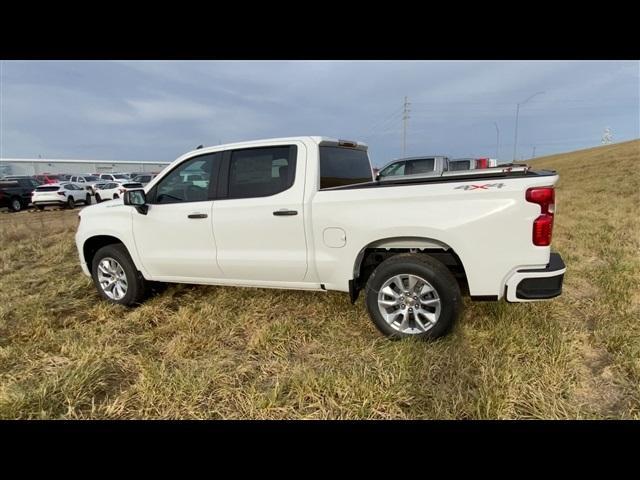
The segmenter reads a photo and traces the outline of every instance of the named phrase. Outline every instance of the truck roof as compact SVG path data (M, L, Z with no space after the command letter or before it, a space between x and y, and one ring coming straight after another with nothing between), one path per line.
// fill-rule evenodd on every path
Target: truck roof
M220 150L225 150L231 148L236 148L260 146L266 143L277 142L284 142L312 140L314 142L319 145L338 145L342 142L347 142L355 144L355 148L364 150L368 150L368 145L363 142L352 140L340 139L324 136L297 136L293 137L282 137L261 139L239 142L211 146L207 146L202 148L197 148L185 153L181 157L195 153L199 153L212 152Z

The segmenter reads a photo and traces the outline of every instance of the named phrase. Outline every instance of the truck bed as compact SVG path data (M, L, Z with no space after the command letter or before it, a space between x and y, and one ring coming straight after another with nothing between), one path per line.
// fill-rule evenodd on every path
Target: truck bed
M426 176L420 177L400 177L393 179L379 180L363 183L327 188L322 190L341 190L367 188L372 188L403 185L411 185L431 183L460 182L479 180L496 179L533 178L557 175L554 170L531 170L505 171L501 167L499 171L479 173L478 172L459 175Z

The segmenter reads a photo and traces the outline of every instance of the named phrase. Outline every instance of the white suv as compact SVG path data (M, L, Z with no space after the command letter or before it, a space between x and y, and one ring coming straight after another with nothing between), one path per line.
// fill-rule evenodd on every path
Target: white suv
M32 194L31 200L34 206L39 210L43 210L47 206L65 206L72 209L79 202L89 205L91 204L91 195L85 189L78 185L71 183L63 183L59 184L46 184L37 187Z

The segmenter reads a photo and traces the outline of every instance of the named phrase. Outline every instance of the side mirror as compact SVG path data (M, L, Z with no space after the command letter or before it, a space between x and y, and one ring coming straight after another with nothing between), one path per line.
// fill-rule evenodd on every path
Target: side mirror
M137 211L141 214L146 215L149 207L146 203L146 195L144 190L139 189L135 190L128 190L124 192L123 201L125 205L130 205L135 207Z

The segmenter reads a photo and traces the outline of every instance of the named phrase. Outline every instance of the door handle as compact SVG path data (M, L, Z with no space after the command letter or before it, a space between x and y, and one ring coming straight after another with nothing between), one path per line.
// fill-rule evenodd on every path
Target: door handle
M274 211L273 214L275 216L291 216L296 215L299 213L295 210L292 210L282 209L280 210Z
M207 214L201 213L191 213L193 214L188 214L188 218L191 219L198 219L207 218L208 216Z

